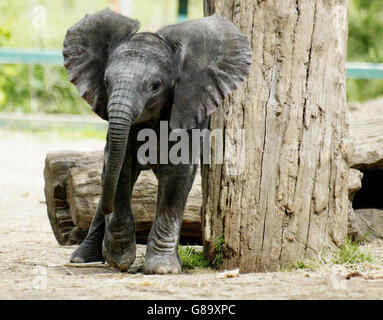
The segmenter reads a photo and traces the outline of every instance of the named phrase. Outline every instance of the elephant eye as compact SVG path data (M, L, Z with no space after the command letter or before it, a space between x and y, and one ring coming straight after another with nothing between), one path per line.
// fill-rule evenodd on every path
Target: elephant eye
M161 82L158 80L155 81L150 84L150 89L152 92L156 92L161 86Z
M108 89L109 85L108 81L106 80L104 80L104 84L106 89Z

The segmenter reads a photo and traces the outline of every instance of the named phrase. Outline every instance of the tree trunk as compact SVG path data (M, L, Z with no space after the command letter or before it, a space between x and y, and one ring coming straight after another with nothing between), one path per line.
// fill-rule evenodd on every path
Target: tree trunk
M93 216L98 204L101 192L101 175L103 163L103 152L78 152L62 151L47 154L44 173L45 181L45 192L48 215L53 231L58 242L62 245L80 244L86 234ZM148 236L156 210L157 188L157 180L152 171L142 171L135 185L132 197L132 209L136 224L136 242L146 244ZM201 198L200 175L198 175L188 198L182 224L180 241L184 244L201 244L201 220L200 216Z
M210 128L244 129L244 137L235 138L225 133L225 159L229 158L231 150L244 150L244 172L231 176L227 165L204 165L202 174L203 198L202 218L204 250L212 259L217 253L217 239L224 239L223 268L230 269L240 267L241 272L271 271L312 255L324 247L335 249L343 244L347 231L347 218L349 206L347 188L350 152L346 117L345 68L347 33L347 0L326 1L296 0L279 1L275 0L205 0L205 15L220 13L230 20L249 36L253 49L253 60L250 75L241 88L232 94L212 117Z

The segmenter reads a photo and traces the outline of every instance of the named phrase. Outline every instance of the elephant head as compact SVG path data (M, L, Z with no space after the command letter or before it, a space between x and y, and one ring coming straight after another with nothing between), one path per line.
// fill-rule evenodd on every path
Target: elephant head
M64 42L64 64L68 72L69 79L77 88L82 97L89 103L93 111L103 119L109 121L109 154L106 162L101 199L102 210L104 214L112 213L116 188L126 150L130 127L138 121L153 117L158 117L161 109L171 99L170 127L188 129L195 127L212 113L227 94L236 89L249 72L252 54L248 39L227 19L218 15L165 27L155 33L138 33L139 23L115 12L107 9L91 15L88 15L68 30Z

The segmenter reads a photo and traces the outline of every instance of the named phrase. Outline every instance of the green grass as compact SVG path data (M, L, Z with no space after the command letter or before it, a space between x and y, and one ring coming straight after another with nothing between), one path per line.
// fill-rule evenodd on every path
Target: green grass
M183 268L187 269L191 269L208 268L210 267L209 263L205 258L203 251L197 250L196 248L188 246L179 246L178 249L178 253L182 262L182 264Z
M8 130L14 132L20 132L24 133L33 134L43 139L54 138L69 140L94 139L105 141L106 139L106 131L98 130L91 126L85 126L81 128L54 127L49 128L47 127L42 128L40 127L28 127L22 128L9 126L1 130Z
M332 263L337 264L344 264L348 265L353 264L358 264L368 262L370 263L374 261L372 255L367 252L364 252L360 249L359 242L352 241L351 239L347 238L344 244L339 252L332 258Z
M369 253L365 251L360 248L361 241L354 241L347 237L345 242L338 252L334 252L330 253L325 250L323 250L315 257L311 259L307 259L302 261L297 261L290 266L282 266L280 271L288 271L301 270L314 271L319 270L321 266L333 264L336 265L342 265L346 267L353 268L361 266L365 263L370 263L374 262L374 257Z
M303 270L312 271L314 271L318 269L318 264L314 261L310 260L307 260L303 261L297 261L290 267L283 271Z
M205 256L203 251L197 250L196 248L188 246L179 246L178 251L180 257L184 268L188 269L207 268L219 269L222 267L224 254L224 240L223 236L218 236L215 240L213 244L214 248L214 258L209 261Z
M288 266L282 266L280 271L285 272L289 272L297 270L315 271L319 270L322 266L329 265L342 265L346 267L353 268L361 266L365 263L373 263L375 259L371 254L361 249L360 246L361 241L352 241L351 239L347 238L344 244L339 251L330 253L324 250L317 254L317 256L311 259L299 260ZM214 258L209 262L202 251L194 247L179 245L178 250L179 255L184 269L198 269L209 268L220 269L223 263L224 249L224 240L223 236L218 236L214 242Z

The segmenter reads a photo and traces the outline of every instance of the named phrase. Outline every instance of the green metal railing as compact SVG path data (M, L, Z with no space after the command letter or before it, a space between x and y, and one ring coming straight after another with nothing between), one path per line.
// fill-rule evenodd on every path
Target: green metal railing
M63 57L61 51L57 50L48 50L40 51L42 50L24 49L12 49L0 48L0 64L35 64L58 65L63 65Z
M383 64L374 63L354 62L349 62L346 64L347 72L347 78L358 79L383 79Z
M187 20L188 4L188 0L179 0L178 16L178 20L179 22L183 22Z
M63 65L63 59L61 51L57 50L46 50L42 51L36 50L29 50L12 49L0 48L0 64L32 64L59 65ZM383 79L383 64L373 63L353 62L349 62L346 64L347 72L347 78L360 79Z

